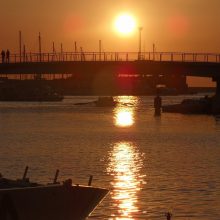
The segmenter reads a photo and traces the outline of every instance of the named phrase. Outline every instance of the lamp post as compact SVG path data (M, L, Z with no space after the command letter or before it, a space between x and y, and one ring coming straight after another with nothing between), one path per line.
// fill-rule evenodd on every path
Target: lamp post
M139 49L138 56L138 60L141 60L141 32L143 29L143 27L139 27L138 30L139 28Z

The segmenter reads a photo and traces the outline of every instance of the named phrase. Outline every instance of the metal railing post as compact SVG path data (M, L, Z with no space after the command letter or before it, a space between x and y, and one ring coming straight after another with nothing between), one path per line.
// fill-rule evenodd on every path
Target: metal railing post
M73 52L53 53L48 52L44 53L26 53L25 48L22 52L22 62L42 62L63 61L83 61L87 60L96 61L123 61L136 60L136 56L137 52L100 52L102 53L96 52L85 52L81 51L77 53L76 52L72 53ZM216 63L220 62L220 54L214 53L199 53L165 52L146 52L141 54L140 60L150 60L161 61L173 61L171 62L177 61L188 62L186 61L195 62L216 62ZM10 59L11 63L15 63L19 62L20 58L19 54L13 53L15 54L11 54Z

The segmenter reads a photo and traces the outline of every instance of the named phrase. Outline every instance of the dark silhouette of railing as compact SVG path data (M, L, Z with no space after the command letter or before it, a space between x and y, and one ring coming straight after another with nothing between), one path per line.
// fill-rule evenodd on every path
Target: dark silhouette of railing
M11 54L9 63L30 62L54 62L61 61L59 62L66 61L134 61L138 60L157 61L162 61L185 62L211 62L220 63L220 54L214 53L200 53L178 52L145 52L141 53L141 55L137 52L80 52L64 52L60 53L26 53L21 56L18 54Z

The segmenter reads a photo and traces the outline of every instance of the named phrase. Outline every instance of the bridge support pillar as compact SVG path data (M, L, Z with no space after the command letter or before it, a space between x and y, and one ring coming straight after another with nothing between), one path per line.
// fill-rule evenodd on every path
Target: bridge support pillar
M216 78L212 80L215 81L216 81L216 92L212 100L212 113L215 114L219 114L220 112L220 78Z

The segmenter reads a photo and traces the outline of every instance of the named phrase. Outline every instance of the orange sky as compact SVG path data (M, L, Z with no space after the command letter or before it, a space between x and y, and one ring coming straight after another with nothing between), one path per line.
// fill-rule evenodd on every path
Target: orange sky
M175 51L208 52L220 52L220 30L219 26L220 16L220 0L120 0L39 0L35 1L31 0L2 0L0 3L0 12L1 16L0 23L1 30L0 37L0 48L8 48L13 52L18 52L18 31L22 30L22 41L26 46L27 51L37 51L38 46L37 35L41 31L43 51L52 50L52 42L54 41L58 52L61 41L65 51L72 51L74 46L74 41L77 41L78 46L82 46L85 51L98 51L98 40L101 39L103 43L103 47L105 51L138 51L138 30L130 36L124 37L120 37L113 29L112 24L116 16L123 12L129 12L136 18L138 26L143 26L142 36L143 42L143 46L146 51L152 50L152 44L155 43L157 51Z

